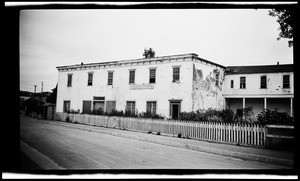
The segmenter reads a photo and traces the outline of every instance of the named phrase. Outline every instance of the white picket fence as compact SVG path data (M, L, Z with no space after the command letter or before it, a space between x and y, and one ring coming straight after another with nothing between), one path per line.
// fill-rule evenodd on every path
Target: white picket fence
M122 129L139 131L146 132L151 132L169 135L174 136L178 136L180 132L182 137L203 140L241 145L250 146L265 147L266 143L266 126L243 124L237 124L214 122L198 122L175 120L163 120L159 119L139 118L124 117L104 116L97 115L77 114L56 113L56 120L58 119L64 121L66 121L67 116L71 122L75 122L83 124Z

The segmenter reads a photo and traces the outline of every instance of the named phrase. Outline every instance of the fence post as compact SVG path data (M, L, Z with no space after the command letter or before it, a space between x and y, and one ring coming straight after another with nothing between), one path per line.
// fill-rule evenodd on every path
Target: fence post
M269 143L267 137L268 131L268 127L266 126L265 125L263 130L264 138L263 136L264 142L264 146L268 148L269 147Z

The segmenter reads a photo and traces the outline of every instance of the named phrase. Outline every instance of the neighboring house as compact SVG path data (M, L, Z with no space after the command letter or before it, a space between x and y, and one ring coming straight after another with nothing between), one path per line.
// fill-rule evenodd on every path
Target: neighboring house
M293 64L280 65L278 64L276 65L254 66L227 66L226 71L223 97L225 98L226 106L234 110L241 111L242 108L253 107L253 112L255 118L262 110L267 109L273 110L274 108L278 108L280 112L286 112L293 116L293 108L294 86Z
M224 78L225 67L210 61L199 58L196 53L158 57L154 58L127 60L85 64L81 64L66 66L57 66L59 72L58 81L57 103L56 112L66 112L72 110L79 110L84 113L101 108L105 111L109 112L113 109L118 110L129 110L133 112L147 112L164 115L165 117L177 119L180 112L185 111L191 111L209 107L220 108L224 108L224 99L222 96L222 89Z
M31 98L32 94L33 93L25 91L21 91L19 92L20 108L21 110L25 110L25 106L24 102L29 99Z
M67 112L71 110L79 110L83 113L87 113L100 108L108 112L112 110L129 110L133 112L146 112L160 114L168 118L177 119L180 112L186 111L187 112L210 108L222 109L227 107L232 108L235 112L239 112L243 108L252 106L255 116L265 108L272 109L276 107L281 111L287 112L293 115L293 65L249 66L232 66L226 67L210 61L199 58L197 54L191 53L178 55L164 56L153 58L127 60L85 64L80 64L56 67L59 71L56 107L56 112Z

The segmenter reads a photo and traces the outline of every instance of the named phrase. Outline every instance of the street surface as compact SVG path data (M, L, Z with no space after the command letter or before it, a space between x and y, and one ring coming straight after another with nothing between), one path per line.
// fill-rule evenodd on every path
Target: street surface
M63 126L72 123L63 123L55 124L56 121L49 121L30 118L20 113L20 151L37 165L33 168L52 169L280 169L280 166L245 160L207 153L153 143L106 134L104 130L101 134L101 130L109 129L100 127L98 132L84 130ZM25 162L21 164L23 169L27 169ZM150 135L159 139L163 136ZM179 138L168 137L163 139L177 139Z

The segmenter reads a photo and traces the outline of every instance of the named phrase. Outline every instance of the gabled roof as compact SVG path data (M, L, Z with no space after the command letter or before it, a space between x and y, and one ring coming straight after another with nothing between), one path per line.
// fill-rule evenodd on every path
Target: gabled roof
M264 73L272 73L289 72L293 72L293 64L284 64L282 65L270 65L252 66L227 66L225 71L226 75L237 74L247 74Z

